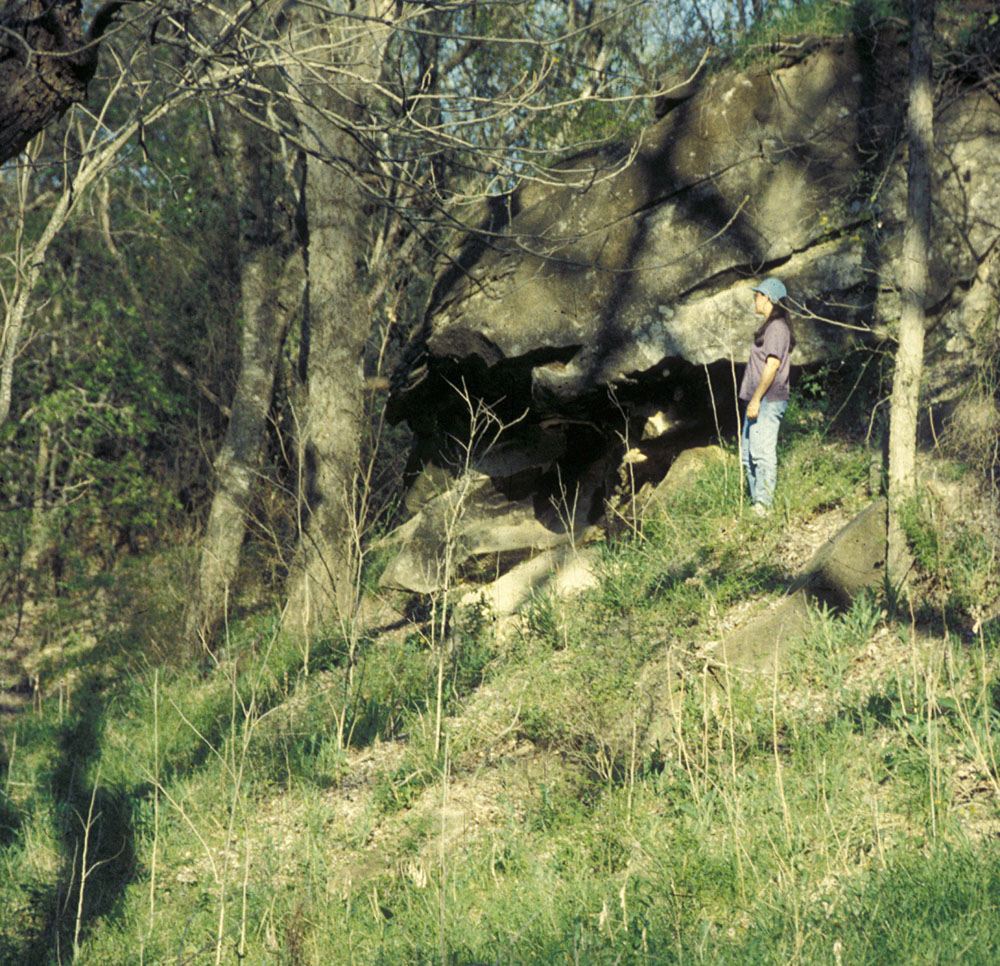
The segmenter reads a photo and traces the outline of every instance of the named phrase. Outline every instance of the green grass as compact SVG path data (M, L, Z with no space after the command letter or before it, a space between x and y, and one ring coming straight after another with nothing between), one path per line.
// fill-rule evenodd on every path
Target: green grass
M445 660L443 741L434 741L438 645L419 624L395 637L313 640L309 657L268 618L235 623L217 663L185 668L158 663L119 637L65 653L47 674L75 673L35 710L3 721L0 767L0 964L271 963L538 963L884 964L992 962L1000 945L997 829L1000 825L1000 636L995 623L919 623L872 592L841 613L819 608L775 675L761 679L711 673L693 652L722 634L735 607L745 618L783 593L788 577L774 561L783 532L837 506L853 512L867 501L868 452L829 434L801 408L783 436L777 522L742 514L735 456L712 466L636 536L604 547L598 588L569 604L540 596L517 628L495 638L481 613L458 628ZM925 584L943 593L954 613L982 604L997 571L988 538L924 511L908 523Z
M805 36L818 38L871 33L875 25L888 18L897 18L901 16L898 4L891 0L868 0L847 4L836 4L823 0L782 0L768 8L767 16L753 25L743 40L735 46L733 57L736 64L742 67L768 65L768 46L777 41Z

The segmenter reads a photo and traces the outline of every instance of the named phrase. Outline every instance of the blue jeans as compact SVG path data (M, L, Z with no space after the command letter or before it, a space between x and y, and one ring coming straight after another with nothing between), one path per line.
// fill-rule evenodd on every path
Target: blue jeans
M763 400L757 419L747 419L744 411L741 446L742 452L741 456L748 483L751 503L759 503L769 508L773 501L777 472L776 448L779 427L787 406L787 400L773 401Z

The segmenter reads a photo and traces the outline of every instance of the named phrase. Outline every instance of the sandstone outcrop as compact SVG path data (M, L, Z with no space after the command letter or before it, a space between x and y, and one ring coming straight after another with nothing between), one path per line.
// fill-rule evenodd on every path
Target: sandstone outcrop
M603 525L607 505L662 477L677 453L735 428L734 388L755 324L749 288L752 279L778 274L788 285L798 339L792 363L805 367L845 352L852 341L884 339L899 311L896 291L905 208L905 51L894 37L829 40L792 65L716 74L668 105L664 116L633 139L565 162L556 185L529 184L497 202L478 233L471 233L436 283L425 320L394 380L389 417L408 420L416 435L415 486L427 495L408 528L437 536L405 550L406 564L389 568L384 583L426 592L441 582L441 516L462 503L462 535L450 565L478 554L494 554L500 571L531 549L551 549ZM1000 106L984 92L955 86L936 116L933 328L928 343L940 362L930 388L943 397L970 364L967 349L984 314L997 299L1000 175ZM496 519L506 508L520 520L503 539L484 540L482 520ZM469 432L482 411L491 413L490 434Z

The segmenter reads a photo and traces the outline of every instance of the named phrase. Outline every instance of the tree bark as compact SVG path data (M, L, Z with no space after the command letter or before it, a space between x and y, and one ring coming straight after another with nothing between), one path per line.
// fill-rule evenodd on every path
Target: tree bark
M308 154L305 197L308 232L307 257L308 301L301 367L305 388L302 412L298 413L300 537L289 577L284 626L293 632L307 635L331 619L349 620L356 604L358 559L354 493L359 465L363 403L362 355L370 325L369 313L358 275L362 252L364 197L357 171L363 153L355 129L363 119L373 83L380 73L383 48L391 28L375 0L370 0L363 11L356 9L352 18L333 18L334 26L322 23L311 8L298 8L292 27L295 49L314 49L322 43L347 68L324 78L311 64L289 70L297 97L296 113Z
M300 302L303 281L299 256L286 257L289 233L274 223L274 199L262 170L266 148L261 130L244 122L235 112L225 112L224 130L225 172L231 183L237 208L241 314L243 322L240 371L226 435L215 461L216 487L202 544L195 589L185 616L185 640L191 645L207 648L226 615L230 589L235 579L265 447L267 420L273 394L276 369L289 318Z
M932 45L933 41L934 0L911 0L908 123L908 187L907 216L904 235L901 286L901 313L891 401L889 440L889 528L888 565L891 579L900 580L908 566L906 545L899 518L902 507L915 494L916 445L919 393L922 374L929 272L931 217L931 181L930 166L933 143Z
M100 11L88 38L81 22L80 4L61 0L51 4L41 0L7 3L0 13L0 164L19 154L36 134L64 113L71 104L83 100L97 64L97 39L121 3L109 5Z

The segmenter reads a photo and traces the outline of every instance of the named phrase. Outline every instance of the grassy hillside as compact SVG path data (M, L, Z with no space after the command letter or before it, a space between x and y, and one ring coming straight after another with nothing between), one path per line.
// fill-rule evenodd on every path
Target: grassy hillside
M842 613L816 610L807 633L784 649L773 675L743 675L712 662L710 645L776 601L811 551L869 501L870 454L863 442L825 433L829 416L804 388L784 427L779 510L766 522L742 511L735 457L708 469L637 536L604 548L599 588L570 603L538 598L522 620L495 634L487 615L473 615L444 640L413 619L349 644L335 635L303 647L276 634L277 619L258 617L233 626L215 663L200 667L161 663L140 647L137 625L50 653L37 706L3 718L0 778L0 963L333 963L713 963L995 963L1000 952L1000 744L1000 624L996 621L997 543L981 512L980 473L958 462L927 458L922 499L908 519L917 562L909 597L873 591Z

